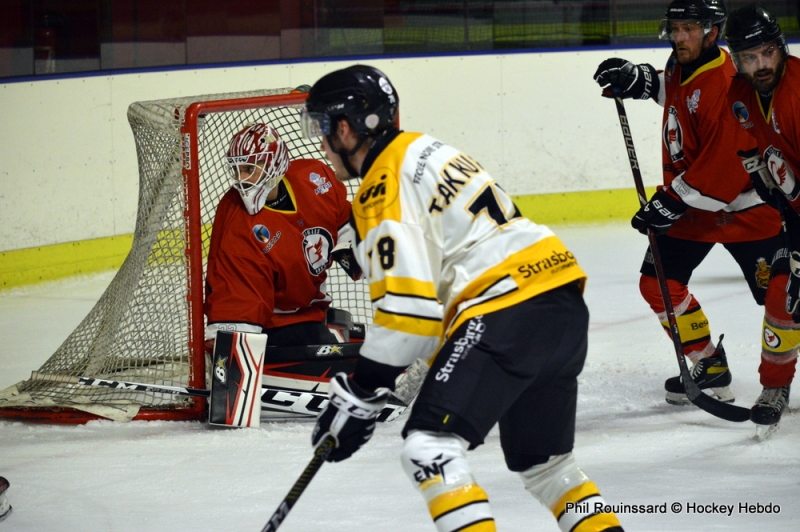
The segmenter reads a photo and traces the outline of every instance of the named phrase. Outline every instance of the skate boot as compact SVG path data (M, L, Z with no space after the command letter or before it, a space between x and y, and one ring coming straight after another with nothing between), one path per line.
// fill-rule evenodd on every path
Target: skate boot
M751 409L751 420L758 425L775 425L780 421L781 415L788 405L790 392L790 385L777 388L772 388L764 387L761 394Z
M701 390L710 389L712 393L711 395L721 401L727 403L734 402L735 398L729 387L732 379L722 342L721 336L713 356L699 360L690 370L691 377ZM684 385L680 375L665 380L666 400L669 404L684 405L690 402L686 395Z
M11 512L12 508L9 503L5 493L8 487L9 487L9 483L4 477L0 477L0 521L4 520Z

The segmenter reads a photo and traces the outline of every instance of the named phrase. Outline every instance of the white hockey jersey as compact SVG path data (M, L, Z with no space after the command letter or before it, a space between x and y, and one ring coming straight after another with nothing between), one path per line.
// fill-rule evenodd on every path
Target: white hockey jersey
M353 202L353 221L356 228L356 256L368 283L374 311L374 322L367 335L360 355L378 362L395 366L407 366L420 357L429 358L447 335L469 318L505 308L562 285L586 278L573 255L546 226L536 224L521 216L512 200L474 159L427 135L416 133L400 133L377 157L366 174Z

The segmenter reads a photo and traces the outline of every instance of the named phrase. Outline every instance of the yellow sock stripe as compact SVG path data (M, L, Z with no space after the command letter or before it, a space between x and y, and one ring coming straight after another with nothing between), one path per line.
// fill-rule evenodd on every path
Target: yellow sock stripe
M620 527L621 525L618 519L614 513L598 513L584 519L570 529L570 532L602 532L614 527Z
M564 513L567 503L578 503L583 500L593 496L599 496L599 490L593 482L588 481L567 491L555 505L551 509L554 515L558 519Z
M435 520L447 513L461 508L476 502L488 502L488 497L484 490L479 486L475 484L468 484L449 491L437 496L428 503L429 510L431 517Z
M764 353L774 357L787 357L791 356L794 349L800 345L800 329L795 329L783 328L775 325L764 320L762 334L762 349Z
M682 344L689 344L708 339L710 338L710 329L708 321L701 307L695 310L676 317L677 322ZM669 332L669 325L668 321L661 321L662 326Z

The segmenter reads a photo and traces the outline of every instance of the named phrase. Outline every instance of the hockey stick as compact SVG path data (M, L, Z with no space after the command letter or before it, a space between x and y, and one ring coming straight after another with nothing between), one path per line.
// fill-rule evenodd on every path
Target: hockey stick
M667 317L672 339L679 365L682 379L687 396L691 402L703 410L719 418L734 422L742 422L750 420L750 409L740 407L719 401L703 392L693 380L684 357L678 326L656 240L655 235L652 231L648 231L649 243L658 282ZM622 98L614 98L638 197L641 207L647 203L647 199L628 121Z
M327 458L335 445L335 440L333 436L327 436L315 450L313 457L307 466L261 531L262 532L275 532L288 515L289 512Z
M319 413L328 399L328 393L282 389L262 385L260 389L261 410L314 417ZM34 370L30 380L113 388L128 392L132 391L162 393L174 395L209 398L211 394L209 390L183 387L150 384L111 380L88 377L77 377L66 375L41 373ZM390 404L384 407L376 421L392 421L402 414L407 405Z

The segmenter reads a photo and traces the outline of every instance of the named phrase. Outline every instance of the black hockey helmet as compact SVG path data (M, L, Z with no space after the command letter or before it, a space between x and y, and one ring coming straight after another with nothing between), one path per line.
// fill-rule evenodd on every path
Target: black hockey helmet
M725 41L733 54L751 49L775 41L784 55L788 55L788 45L776 18L760 5L750 4L731 12L725 31Z
M321 135L330 135L332 125L341 118L345 118L356 133L362 136L374 136L394 126L396 122L399 100L398 94L386 75L376 68L365 65L355 65L329 73L321 78L311 87L302 118L303 133L309 138Z
M665 17L662 21L659 33L659 38L668 40L670 33L670 21L687 20L702 22L706 34L710 31L713 26L718 26L720 36L724 28L727 16L727 8L722 0L673 0L668 6L665 13Z

